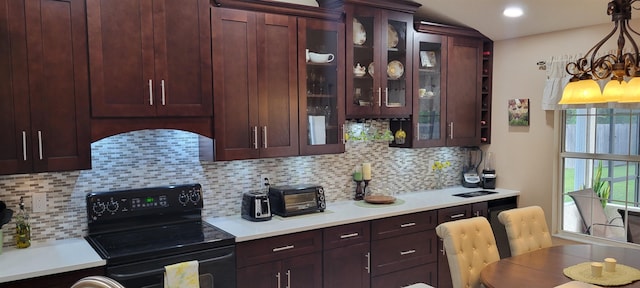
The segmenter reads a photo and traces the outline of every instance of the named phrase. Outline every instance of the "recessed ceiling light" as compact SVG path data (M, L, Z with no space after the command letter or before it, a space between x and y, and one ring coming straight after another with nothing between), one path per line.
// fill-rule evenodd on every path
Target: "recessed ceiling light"
M519 17L523 15L523 11L521 8L517 7L508 7L503 11L503 15L507 16L508 17L513 17L511 18Z

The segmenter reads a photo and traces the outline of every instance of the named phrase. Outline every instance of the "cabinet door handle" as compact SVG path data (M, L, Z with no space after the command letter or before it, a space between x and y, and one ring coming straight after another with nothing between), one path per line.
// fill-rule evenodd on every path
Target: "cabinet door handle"
M355 237L359 235L359 233L355 232L357 233L344 234L339 237L342 239L343 239Z
M153 106L153 80L151 79L148 80L149 90L149 100L150 106Z
M277 252L286 250L293 249L294 247L294 245L288 245L286 246L274 248L272 250L273 252Z
M455 214L450 216L451 220L452 219L460 218L465 216L465 213L461 213L459 214Z
M23 159L25 161L27 161L27 154L26 131L22 131L22 137Z
M164 79L162 80L161 81L161 98L162 104L164 107L166 103L165 98L165 83Z
M386 87L385 90L385 106L388 107L389 107L388 102L389 102L388 87Z
M479 217L480 215L480 211L475 211L475 213L474 213L476 217Z
M379 87L378 90L378 105L380 108L381 104L381 87Z
M454 122L451 122L450 125L450 139L454 139Z
M416 252L416 250L410 249L412 250L402 251L401 250L400 255L403 255L401 256L412 254Z
M42 160L43 160L43 150L42 137L42 133L40 129L38 132L38 139L39 155L39 159Z
M289 270L287 270L287 284L286 288L291 288L291 271Z
M257 126L253 126L252 128L253 134L253 145L254 149L258 149L258 130Z
M278 284L277 288L278 287L279 288L281 287L280 282L281 282L280 279L280 273L279 271L276 275L277 280Z
M263 148L268 148L267 137L267 126L263 126Z
M412 222L409 223L401 224L400 227L403 228L411 227L416 225L416 223Z
M365 256L367 260L367 266L365 268L368 274L370 274L371 266L370 256L370 252L367 252L365 255Z
M415 140L420 140L420 134L419 123L416 123L415 129L415 133L416 137Z

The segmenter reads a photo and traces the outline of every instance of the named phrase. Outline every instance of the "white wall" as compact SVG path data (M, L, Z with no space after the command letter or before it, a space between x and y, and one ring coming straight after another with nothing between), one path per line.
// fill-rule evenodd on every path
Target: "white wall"
M539 205L546 211L547 222L551 223L552 212L553 171L554 159L557 155L554 140L554 112L541 110L541 100L547 72L538 69L537 62L547 60L552 56L572 55L586 52L599 41L613 28L613 24L607 24L494 42L494 48L492 126L492 144L486 149L494 153L497 176L497 185L502 188L521 190L520 206ZM507 101L514 98L530 98L530 127L509 127L507 121ZM632 22L632 27L639 27L640 22ZM607 46L616 44L610 40Z

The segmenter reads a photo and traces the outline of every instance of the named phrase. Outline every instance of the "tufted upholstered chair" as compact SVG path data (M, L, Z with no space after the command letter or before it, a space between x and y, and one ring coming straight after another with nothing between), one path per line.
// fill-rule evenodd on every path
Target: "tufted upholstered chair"
M474 218L465 219L442 223L436 227L436 233L444 242L444 247L447 257L451 273L453 288L476 288L481 287L480 276L481 270L487 265L500 259L500 258L492 228L486 218L482 217L472 217Z
M551 235L548 228L544 212L540 206L530 206L529 207L517 208L503 211L498 214L498 219L505 227L510 247L511 255L514 256L539 249L552 246L552 242Z

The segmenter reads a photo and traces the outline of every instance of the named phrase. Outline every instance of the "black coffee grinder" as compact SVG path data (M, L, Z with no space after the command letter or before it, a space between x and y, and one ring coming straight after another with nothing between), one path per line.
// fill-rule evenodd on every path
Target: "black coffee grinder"
M495 171L494 162L494 157L492 151L487 154L486 160L485 158L484 168L482 172L482 187L486 189L495 189L496 185L496 178L497 176Z
M478 172L478 168L482 160L483 154L482 150L478 147L461 147L464 151L464 156L462 172L462 186L469 188L481 187L481 178Z

